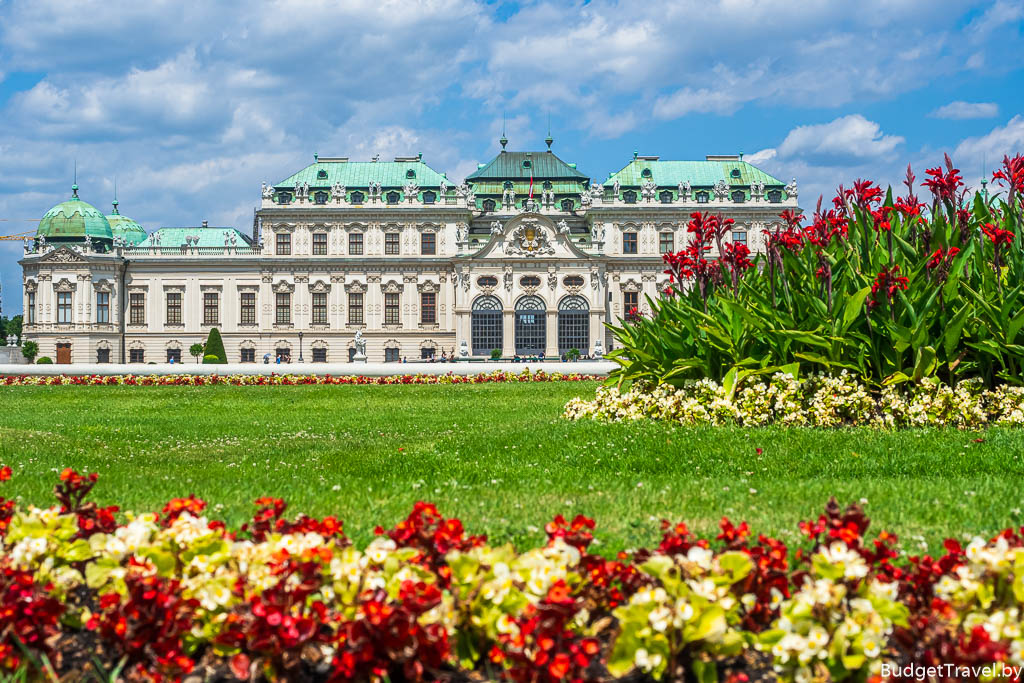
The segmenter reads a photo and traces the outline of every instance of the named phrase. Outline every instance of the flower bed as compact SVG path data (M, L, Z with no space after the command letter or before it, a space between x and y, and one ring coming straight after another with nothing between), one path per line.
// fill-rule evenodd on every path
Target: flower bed
M749 378L738 387L707 380L689 382L678 388L667 384L637 383L624 392L614 387L599 387L593 401L575 397L566 405L564 416L570 419L590 418L611 421L651 418L691 425L713 425L819 427L869 426L878 428L945 427L976 429L990 425L1017 426L1024 424L1024 387L1000 386L994 390L983 389L979 382L962 382L954 388L936 381L924 381L885 387L879 392L874 392L845 371L835 376L813 376L799 381L786 373L777 373L770 378Z
M425 502L363 549L352 547L336 517L288 519L282 499L259 498L253 519L236 531L205 516L206 502L192 497L171 500L160 512L120 515L117 507L103 508L85 500L98 477L66 470L59 476L56 507L40 509L0 498L0 668L39 676L45 667L66 680L84 680L87 670L122 668L123 680L279 681L422 680L600 681L615 677L710 681L865 679L883 675L893 666L1021 666L1024 646L1019 607L1024 598L1024 530L1007 529L989 540L946 541L942 557L905 556L890 533L867 536L868 520L860 508L830 502L821 517L798 524L807 540L798 550L723 518L716 539L697 539L684 525L665 522L659 546L605 558L589 552L595 521L579 515L570 522L559 516L546 525L547 542L534 548L493 547Z
M0 375L0 386L109 385L154 386L201 386L224 385L247 386L334 385L453 384L470 384L516 382L588 381L605 379L601 377L576 373L547 372L540 370L533 372L526 368L521 372L499 371L469 375L441 374L414 374L383 376L348 375L344 376L290 374L252 375L195 375L191 374L155 375Z

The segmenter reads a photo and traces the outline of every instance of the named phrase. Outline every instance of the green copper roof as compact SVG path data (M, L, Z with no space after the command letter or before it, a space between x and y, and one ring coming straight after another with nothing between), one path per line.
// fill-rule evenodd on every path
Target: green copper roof
M92 239L112 239L112 232L110 224L101 212L93 206L81 200L77 193L78 187L74 184L72 198L53 207L45 213L37 228L37 237L45 236L48 241L58 241L65 239L84 240L87 235Z
M275 184L274 187L283 190L292 190L296 184L308 183L311 188L330 188L338 181L349 190L355 188L367 188L370 182L380 182L383 188L402 188L411 180L423 188L437 188L443 182L452 187L452 182L420 160L382 162L318 161ZM409 171L413 173L415 177L408 177Z
M529 179L532 173L534 179L569 179L588 180L587 176L559 158L553 152L507 152L503 151L465 179L470 183L485 180L502 180ZM524 163L529 162L528 166Z
M731 186L748 186L752 183L759 181L768 186L783 186L784 183L746 162L738 160L686 161L666 161L636 158L604 182L605 187L611 187L617 178L621 187L639 187L646 178L642 174L645 169L650 169L651 173L650 179L659 187L677 187L680 182L687 181L694 187L713 186L718 180L724 180Z
M473 191L477 196L486 195L501 195L504 190L504 181L473 182ZM581 181L551 181L551 189L556 195L573 194L580 194L584 188ZM518 198L529 195L529 179L512 181L512 188ZM533 194L539 201L544 189L543 184L545 180L534 178Z
M147 248L156 244L154 237L159 234L159 246L163 248L186 246L186 237L199 236L197 247L218 247L223 248L225 244L225 233L235 233L236 242L234 246L239 247L246 247L251 246L250 238L233 227L161 227L136 246L143 248Z
M128 245L138 244L147 238L148 234L142 226L130 218L119 214L117 200L113 200L113 212L106 217L114 237L122 237Z

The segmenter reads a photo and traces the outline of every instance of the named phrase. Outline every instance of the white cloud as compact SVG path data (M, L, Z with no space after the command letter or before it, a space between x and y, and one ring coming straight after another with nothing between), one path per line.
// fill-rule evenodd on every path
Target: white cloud
M995 127L988 133L982 136L968 137L958 144L952 156L954 160L960 168L980 168L984 164L988 166L986 173L1000 163L1004 155L1014 156L1015 154L1024 153L1024 115L1016 115L1004 125Z
M791 130L776 150L780 158L798 158L831 162L888 157L905 139L900 136L883 134L880 125L858 114L839 117L826 124L799 126Z
M984 118L991 118L998 115L999 108L997 103L989 102L977 102L953 101L931 112L930 116L937 118L958 120Z
M751 164L755 165L755 166L769 161L777 156L777 150L773 148L767 148L746 156L745 155L744 160Z

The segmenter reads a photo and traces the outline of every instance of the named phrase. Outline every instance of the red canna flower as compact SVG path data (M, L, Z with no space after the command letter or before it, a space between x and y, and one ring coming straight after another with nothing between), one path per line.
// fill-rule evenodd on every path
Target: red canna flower
M992 242L997 247L1008 245L1014 241L1015 234L1011 231L1000 228L991 223L985 223L982 227L983 232Z
M940 166L926 170L926 175L930 176L930 180L926 180L922 183L929 188L936 199L952 203L958 205L958 190L963 186L962 177L958 169L954 168L950 158L948 154L945 155L946 174Z

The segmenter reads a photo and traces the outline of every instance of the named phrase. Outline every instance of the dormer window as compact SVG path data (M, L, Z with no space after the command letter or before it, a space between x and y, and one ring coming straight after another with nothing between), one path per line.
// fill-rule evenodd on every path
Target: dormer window
M485 212L494 212L496 204L493 199L487 199L482 202L482 207Z
M323 191L319 191L314 194L314 200L315 204L322 205L327 203L328 197L328 193Z
M529 160L524 160L522 163L522 167L526 169L528 169L532 167L532 162Z
M652 177L652 173L651 169L647 168L646 168L642 170L641 175L644 178L648 178L648 179Z
M736 178L740 178L741 174L740 170L737 168L733 168L730 173L731 177Z
M549 181L544 181L543 186L544 189L549 190L553 187L551 182Z
M636 203L637 193L632 190L628 190L622 193L624 203L631 204Z
M700 191L695 194L695 198L697 203L708 203L709 199L709 193L705 191Z
M780 190L772 190L767 192L767 196L770 203L780 203L782 199Z
M672 203L673 199L672 192L668 190L663 190L665 191L660 192L659 197L661 203L668 204Z
M505 181L503 185L504 190L505 189L513 189L513 183L510 181Z
M745 200L745 193L741 190L736 190L731 193L732 202L737 203L743 203Z
M408 169L406 172L406 178L409 179L413 179L416 177L416 173L414 169Z
M353 204L362 204L365 198L365 194L359 191L353 191L350 196L350 202Z
M324 169L320 169L317 174L317 178L322 180L328 178L328 172Z
M292 194L288 192L279 192L278 195L278 204L287 204L291 203L292 198Z
M386 193L385 197L388 204L395 204L399 203L400 197L399 193L395 191L391 191Z
M563 211L570 212L574 209L574 203L572 199L566 198L561 203L561 207Z
M422 200L424 204L435 204L437 196L435 192L431 191L427 191L422 194Z

